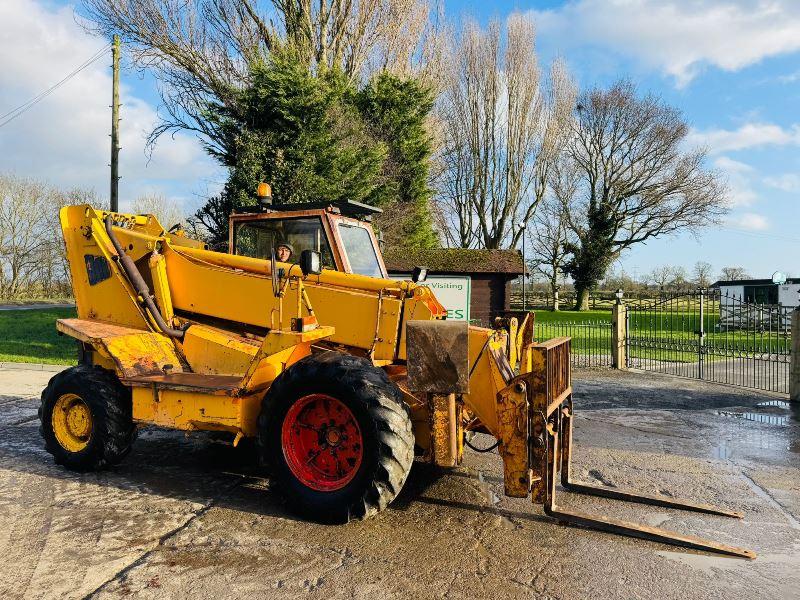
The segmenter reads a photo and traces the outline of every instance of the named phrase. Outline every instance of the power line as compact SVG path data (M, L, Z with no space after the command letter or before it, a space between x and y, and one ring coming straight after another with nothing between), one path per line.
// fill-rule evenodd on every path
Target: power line
M91 57L72 71L51 87L14 109L0 116L0 128L8 124L44 99L64 84L101 57L110 48L111 44L107 44Z
M800 243L800 238L787 235L772 233L751 231L730 227L721 226L721 229L734 233L768 239L772 239L791 242Z

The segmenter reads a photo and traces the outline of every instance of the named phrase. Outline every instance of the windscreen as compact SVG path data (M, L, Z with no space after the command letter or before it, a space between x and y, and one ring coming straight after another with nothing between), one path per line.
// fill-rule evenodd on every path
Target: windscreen
M320 252L322 266L331 269L336 268L328 241L320 218L288 218L286 219L273 219L240 223L236 226L234 238L235 254L256 258L269 259L272 250L282 243L289 243L293 248L293 253L288 262L297 263L302 251L308 249Z
M340 222L337 227L341 238L345 253L353 273L374 277L384 277L368 230L363 227Z

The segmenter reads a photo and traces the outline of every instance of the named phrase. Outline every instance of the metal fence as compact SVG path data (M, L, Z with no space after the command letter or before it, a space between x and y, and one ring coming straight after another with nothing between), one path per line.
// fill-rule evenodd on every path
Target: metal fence
M749 303L740 298L720 294L719 290L705 290L701 289L676 295L651 303L627 307L626 363L629 367L774 392L788 393L791 346L791 310L787 307Z
M610 320L596 320L576 322L570 321L541 322L535 324L535 341L542 342L553 338L566 336L571 337L571 365L577 367L612 367L612 324Z
M638 300L625 305L624 327L620 327L620 343L626 352L619 359L626 367L785 394L789 393L792 349L791 329L793 312L789 307L753 303L712 290L700 289L649 301ZM568 313L549 313L546 320L537 320L535 324L535 340L542 341L564 336L572 337L571 363L576 367L613 367L614 338L611 315L607 319L571 320Z

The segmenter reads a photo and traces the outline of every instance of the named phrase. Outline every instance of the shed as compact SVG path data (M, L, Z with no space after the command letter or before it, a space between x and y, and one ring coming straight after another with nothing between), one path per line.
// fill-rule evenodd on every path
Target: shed
M521 253L517 250L498 250L446 248L419 250L394 249L384 252L384 260L390 276L397 277L409 277L415 265L428 267L429 278L442 277L469 278L469 320L489 326L496 316L504 316L510 308L510 282L524 273L524 265Z
M779 285L769 279L756 279L724 280L713 283L711 288L718 288L720 293L719 309L720 327L728 329L777 329L788 333L791 328L793 310L800 304L800 278L789 278Z
M770 279L757 279L723 280L713 283L711 287L719 288L721 296L735 298L744 303L779 305L793 308L798 306L800 291L800 278L789 278L782 284L776 284Z

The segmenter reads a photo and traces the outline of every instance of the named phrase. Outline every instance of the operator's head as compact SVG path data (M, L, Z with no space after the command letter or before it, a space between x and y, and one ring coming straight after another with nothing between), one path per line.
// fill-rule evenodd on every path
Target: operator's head
M276 248L276 259L281 262L287 262L291 257L293 253L293 249L292 245L287 242L281 242Z

